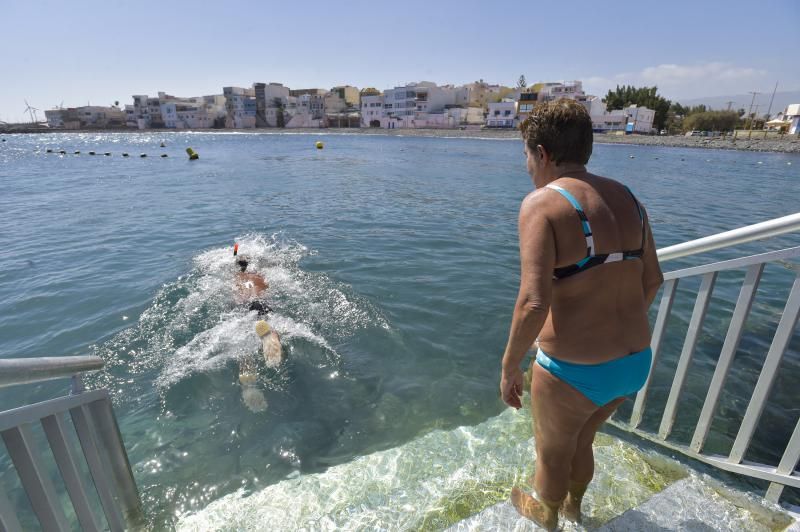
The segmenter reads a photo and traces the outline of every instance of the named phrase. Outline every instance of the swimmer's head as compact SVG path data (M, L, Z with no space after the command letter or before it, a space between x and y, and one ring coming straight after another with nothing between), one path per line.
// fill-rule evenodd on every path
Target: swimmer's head
M236 258L236 264L240 269L241 272L245 272L247 268L249 263L247 257L243 256L240 256Z

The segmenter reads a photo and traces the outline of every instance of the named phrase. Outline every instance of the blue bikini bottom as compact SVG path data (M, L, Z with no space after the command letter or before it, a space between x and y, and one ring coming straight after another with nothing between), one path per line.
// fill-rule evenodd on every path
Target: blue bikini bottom
M649 373L652 360L652 351L649 347L641 351L599 364L579 364L558 360L550 357L540 348L537 353L536 361L539 365L561 380L575 388L590 400L598 406L602 406L617 398L632 394L640 390L646 381Z

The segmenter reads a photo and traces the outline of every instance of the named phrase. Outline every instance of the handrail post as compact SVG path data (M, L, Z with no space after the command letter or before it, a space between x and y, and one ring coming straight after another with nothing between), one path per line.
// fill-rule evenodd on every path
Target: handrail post
M144 524L143 515L139 493L133 476L131 467L111 404L110 397L102 400L93 402L88 405L91 416L97 428L95 432L98 442L108 459L118 496L120 497L121 513L128 526L133 529L141 528Z

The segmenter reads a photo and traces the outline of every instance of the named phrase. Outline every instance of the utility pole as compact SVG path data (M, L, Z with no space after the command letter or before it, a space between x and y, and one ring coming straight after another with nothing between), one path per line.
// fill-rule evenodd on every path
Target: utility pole
M776 84L774 89L772 95L767 113L768 117L769 119L770 117L769 116L771 112L771 108L773 103L775 94L778 86L778 82L776 80Z
M753 126L755 117L754 113L751 119L749 131L748 135L748 139L750 139L752 134ZM760 105L761 104L756 104L755 111L756 114Z
M755 97L755 96L760 93L753 91L748 92L753 95L752 97L750 106L748 112L748 116L750 119L750 128L748 129L752 130L752 110Z
M730 111L731 109L732 104L736 102L733 101L727 101L727 111Z

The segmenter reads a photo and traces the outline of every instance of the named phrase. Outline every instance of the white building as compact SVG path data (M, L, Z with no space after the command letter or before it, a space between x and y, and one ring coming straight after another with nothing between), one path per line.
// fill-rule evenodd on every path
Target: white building
M535 83L520 93L517 99L518 106L517 107L518 118L520 122L524 121L533 109L536 104L564 98L575 100L585 104L586 101L592 97L585 94L580 80L565 82L545 82Z
M254 88L224 87L223 94L225 98L226 111L225 128L244 129L256 128L256 116L257 106Z
M118 107L114 106L83 106L74 108L47 110L45 114L49 127L64 129L92 129L124 127L126 124L126 113Z
M504 99L499 102L490 102L488 105L488 111L486 119L486 126L490 128L514 128L517 124L516 102L512 99Z
M138 128L138 117L135 109L133 105L127 104L129 105L125 105L124 110L126 117L126 126L133 128Z
M790 104L786 109L784 113L784 119L789 121L790 123L788 131L789 134L800 134L800 104Z
M286 124L286 128L318 128L326 126L325 115L325 96L328 92L323 89L298 89L294 90L290 90L290 99L289 104L293 111L289 119Z
M448 128L484 124L483 108L467 107L469 92L462 88L458 89L450 85L438 86L433 82L411 83L384 91L383 100L383 114L380 118L381 127L390 129L399 128L422 128L427 127Z
M65 114L63 109L55 109L51 110L45 110L45 115L47 123L49 128L64 129L64 122Z
M556 82L547 82L534 85L534 91L538 93L537 101L544 102L564 98L582 101L586 96L582 88L582 82L578 80L574 81Z
M652 133L655 111L643 106L632 105L623 109L628 118L626 131L636 133Z
M593 130L597 132L612 131L624 131L628 133L650 133L653 127L655 111L645 107L633 105L619 110L608 111L606 106L599 97L589 96L586 101L582 102L589 112L591 117Z
M361 111L361 127L381 127L385 117L384 110L384 96L382 93L377 95L367 95L361 96L361 103L360 107Z
M253 89L256 102L256 127L284 127L289 120L289 116L290 90L280 83L254 83Z

